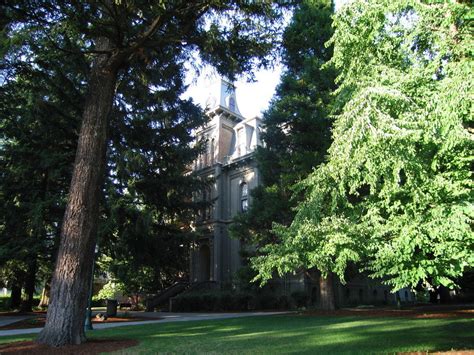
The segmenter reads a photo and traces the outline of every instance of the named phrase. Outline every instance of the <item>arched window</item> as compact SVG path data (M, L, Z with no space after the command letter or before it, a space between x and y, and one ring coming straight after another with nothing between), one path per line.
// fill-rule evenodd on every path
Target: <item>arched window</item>
M242 212L244 212L248 210L248 185L246 182L242 182L240 186L241 213Z

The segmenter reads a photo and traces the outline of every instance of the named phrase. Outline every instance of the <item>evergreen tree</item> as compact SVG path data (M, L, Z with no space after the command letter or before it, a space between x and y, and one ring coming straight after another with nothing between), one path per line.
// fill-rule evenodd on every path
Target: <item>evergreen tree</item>
M190 232L188 223L194 210L198 208L191 198L192 193L202 188L203 183L187 172L189 166L197 156L201 148L191 144L194 138L192 132L204 124L205 116L191 101L177 99L186 88L179 79L180 73L176 65L174 74L168 72L167 77L175 75L177 79L170 90L151 92L144 85L138 93L136 88L130 88L128 79L120 89L119 97L125 100L116 104L112 122L111 137L108 158L108 176L104 206L104 216L99 241L101 254L108 256L107 269L115 279L125 286L125 291L132 294L145 293L155 293L183 277L188 267L187 250ZM152 70L149 75L163 76ZM131 103L128 98L138 98ZM151 105L155 108L151 110L146 108Z
M65 72L81 73L81 63L62 63L63 53L57 50L36 52L49 62L49 69L43 70L21 63L12 63L2 88L2 175L0 186L3 216L0 245L1 282L13 290L11 304L14 309L20 306L21 288L29 295L22 303L22 310L30 311L35 286L40 280L49 288L51 268L56 255L59 230L74 157L76 133L85 93L75 89L85 77L80 75L72 80L65 76ZM119 275L132 275L144 265L157 269L146 291L152 292L187 268L184 237L179 237L183 230L183 225L176 222L194 207L184 200L202 184L185 175L186 165L193 160L199 149L190 147L192 130L203 124L204 118L199 109L190 102L174 99L183 92L184 86L176 68L167 70L169 78L172 74L176 79L173 90L149 92L145 85L132 89L133 82L125 76L118 89L119 97L115 102L109 148L107 193L103 200L104 212L100 228L104 235L101 239L101 252L116 257L124 266ZM136 228L135 239L122 236L121 223L143 226L142 219L154 222L145 229ZM146 75L163 75L158 70L149 70ZM153 104L153 114L145 108ZM165 112L163 106L174 108ZM117 243L112 234L119 237ZM143 287L137 284L135 290ZM143 75L142 80L150 80Z
M147 2L137 1L117 2L112 1L68 3L61 1L36 2L22 1L7 2L2 5L2 13L6 16L5 36L10 39L6 52L20 62L29 61L40 67L48 67L48 62L38 61L36 43L46 44L44 48L61 51L65 61L85 62L86 79L82 83L88 88L82 108L82 120L69 194L61 231L61 241L51 289L51 299L46 325L39 337L40 342L56 346L82 343L85 339L83 325L96 236L98 228L99 199L106 168L107 132L113 101L122 99L117 91L122 79L129 79L132 88L146 86L148 90L175 93L171 89L176 79L176 75L167 76L169 69L184 75L185 61L199 55L203 62L215 65L219 72L232 78L237 73L249 71L258 63L267 64L275 36L278 31L277 20L281 17L279 5L266 2L233 2L209 0L194 1ZM152 69L157 70L163 77L146 75ZM154 110L153 106L147 106L146 110Z
M262 184L252 192L252 204L248 212L237 216L231 230L234 236L244 240L248 245L260 247L268 243L279 243L279 238L272 230L272 223L289 224L294 216L294 208L302 196L293 194L292 187L296 182L305 177L317 166L324 161L330 142L330 127L331 93L335 88L335 71L330 67L323 67L332 57L332 46L326 46L326 42L331 38L333 32L332 27L333 2L329 0L308 0L300 3L295 10L291 21L284 33L282 59L285 69L269 109L263 116L264 128L262 135L265 147L259 147L257 158Z
M472 74L472 5L460 2L442 3L422 3L417 1L395 2L379 0L371 2L354 1L337 13L335 21L334 54L332 61L340 71L336 102L340 112L336 117L328 162L317 169L300 185L306 192L306 198L300 205L290 227L278 226L273 230L282 240L281 244L267 246L265 255L253 260L261 280L268 280L276 269L280 274L302 267L316 267L326 273L335 272L342 279L349 263L358 263L360 268L369 271L373 277L381 278L395 289L420 286L431 288L441 285L452 287L456 279L474 265L472 169L472 153L473 149L472 108L473 82L468 79Z
M70 83L63 71L76 67L77 63L62 63L62 57L56 53L38 52L40 60L48 59L51 67L41 69L29 63L10 66L8 72L4 71L3 82L0 98L1 135L0 156L1 175L0 182L0 265L3 270L2 277L3 281L12 291L12 308L18 308L22 288L27 295L21 310L30 311L37 282L49 273L55 257L61 219L63 214L67 189L70 179L75 148L82 96Z

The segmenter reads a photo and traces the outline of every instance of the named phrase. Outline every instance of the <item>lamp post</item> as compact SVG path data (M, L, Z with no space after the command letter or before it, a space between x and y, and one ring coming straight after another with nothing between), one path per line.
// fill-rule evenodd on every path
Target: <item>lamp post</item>
M88 304L86 312L86 317L84 327L85 330L93 330L92 321L92 302L93 290L93 286L95 267L95 261L98 250L98 245L96 244L92 261L92 270L91 274L89 287Z

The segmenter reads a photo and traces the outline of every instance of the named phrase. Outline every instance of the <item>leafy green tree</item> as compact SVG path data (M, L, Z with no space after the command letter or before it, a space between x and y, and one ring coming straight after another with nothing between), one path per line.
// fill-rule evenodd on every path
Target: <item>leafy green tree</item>
M432 289L440 285L452 287L457 277L474 264L472 165L473 138L472 119L473 81L468 79L472 74L472 4L459 2L427 3L415 1L398 2L379 0L371 2L354 1L337 13L335 19L335 33L331 41L334 46L333 64L340 70L336 100L337 110L328 162L320 166L299 185L300 191L305 191L306 198L298 207L297 213L290 226L276 225L274 231L282 240L281 244L267 246L265 255L253 259L260 280L269 280L274 270L282 274L300 267L315 267L326 273L334 272L343 280L348 263L356 263L374 277L381 278L395 290L405 287L425 286Z
M1 7L6 19L5 34L10 41L7 55L20 61L30 61L43 68L49 63L38 61L36 43L46 43L46 49L63 52L64 61L76 61L85 63L86 78L82 83L88 88L82 108L82 120L73 172L61 234L61 242L51 288L51 300L46 324L37 341L51 345L78 344L86 340L83 328L87 297L88 280L91 274L95 241L98 228L99 202L100 193L105 174L109 119L114 101L122 99L117 90L121 83L128 83L135 88L146 86L149 90L174 95L173 85L184 76L186 60L199 56L203 62L214 65L220 73L232 77L237 73L249 71L258 64L268 64L282 8L271 2L239 2L201 0L192 2L184 1L155 2L131 1L67 2L59 1L36 2L24 1L5 2ZM152 77L145 74L153 69L160 73ZM156 106L150 105L145 108L152 111ZM134 102L130 97L126 103Z
M278 243L280 239L272 230L272 223L289 224L294 216L294 208L301 199L301 195L293 195L292 187L296 182L305 177L317 166L323 162L330 144L331 111L331 94L335 87L335 69L322 66L332 58L332 47L324 45L333 35L332 22L333 2L329 0L309 0L301 2L295 10L291 22L284 31L282 59L285 69L269 109L263 116L264 128L262 135L265 146L258 149L257 158L262 184L252 192L252 204L248 212L237 216L231 230L234 236L243 240L254 249L269 243Z
M113 299L117 296L116 295L124 291L124 287L122 283L111 280L110 280L100 289L96 296L94 296L94 299L101 300Z

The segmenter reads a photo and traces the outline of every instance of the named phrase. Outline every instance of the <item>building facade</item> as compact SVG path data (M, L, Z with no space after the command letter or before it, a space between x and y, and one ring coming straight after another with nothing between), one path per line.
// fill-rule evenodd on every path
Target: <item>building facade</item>
M236 273L242 266L240 241L229 237L229 227L235 215L246 210L251 202L250 191L260 184L258 168L254 157L256 148L261 144L261 119L257 117L251 118L244 118L239 111L234 85L222 79L213 86L207 102L206 113L209 119L207 125L197 133L197 138L205 143L205 150L194 163L193 173L202 178L212 180L211 186L194 198L213 203L201 211L195 223L196 237L190 256L190 282L212 281L222 287L233 283ZM414 300L412 291L403 290L396 294L390 293L390 289L379 282L354 272L345 285L335 280L336 303L340 306L359 304L381 304L394 303L398 299L403 302L410 302ZM319 295L318 275L311 276L306 272L271 280L269 287L273 293L290 295L294 292L305 292L313 304L317 304Z
M231 282L236 271L241 267L240 248L240 242L229 237L228 228L234 216L238 213L246 210L251 202L249 191L259 184L259 176L254 157L255 150L261 143L260 137L261 121L259 117L249 118L244 118L239 111L234 86L222 79L213 87L207 103L206 113L209 118L207 125L197 133L197 138L205 143L205 150L196 161L193 167L193 172L204 179L213 179L210 187L195 198L205 201L212 202L212 206L201 211L196 222L197 237L191 251L191 258L190 277L192 282L207 281L215 281L222 284Z

